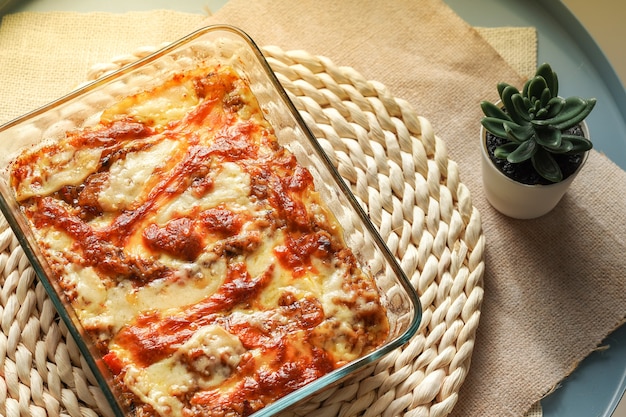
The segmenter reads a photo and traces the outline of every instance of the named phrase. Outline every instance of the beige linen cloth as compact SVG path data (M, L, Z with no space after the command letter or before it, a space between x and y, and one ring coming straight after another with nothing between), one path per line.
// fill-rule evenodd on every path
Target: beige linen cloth
M436 134L447 143L450 158L458 162L462 181L470 188L475 206L481 211L487 244L484 301L471 370L461 389L459 400L453 412L453 417L521 416L538 400L551 390L625 318L626 306L626 202L623 191L626 186L626 173L595 151L561 204L546 217L530 221L511 220L497 213L487 204L482 191L478 137L481 99L497 100L496 83L503 80L521 86L528 68L515 71L477 31L462 20L440 0L403 0L390 2L350 0L258 1L232 0L211 17L163 12L124 14L124 25L112 31L105 14L20 14L5 19L0 28L0 122L4 122L69 91L85 79L88 69L96 63L109 61L114 56L175 39L206 24L227 23L243 28L260 46L276 45L285 50L300 49L330 58L334 63L353 67L367 78L385 83L394 96L408 100L432 124Z

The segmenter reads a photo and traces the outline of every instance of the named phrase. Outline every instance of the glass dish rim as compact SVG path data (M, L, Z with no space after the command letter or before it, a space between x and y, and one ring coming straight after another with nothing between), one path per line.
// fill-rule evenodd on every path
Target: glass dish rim
M403 346L416 334L422 319L422 307L418 294L371 220L337 170L331 160L305 122L254 40L245 32L237 27L225 24L216 24L202 27L188 34L148 55L81 86L73 91L27 113L0 125L0 133L36 117L113 81L160 58L209 32L223 31L240 37L251 49L276 92L293 117L296 123L320 157L343 194L357 213L366 229L395 275L413 306L413 312L410 323L402 334L372 352L337 369L274 401L252 415L256 417L269 417L290 407L353 375L356 371L376 362L392 351ZM4 190L0 190L0 210L16 236L42 285L79 349L113 411L116 416L126 415L115 396L109 383L97 363L97 359L83 337L49 279L36 254L13 212L11 205L4 196Z

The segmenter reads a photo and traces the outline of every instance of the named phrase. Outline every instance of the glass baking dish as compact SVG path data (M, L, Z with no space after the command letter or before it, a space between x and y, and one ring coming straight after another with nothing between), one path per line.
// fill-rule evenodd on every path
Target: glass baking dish
M389 335L385 343L374 351L326 374L257 411L254 416L270 416L291 407L336 384L406 343L417 331L421 318L421 308L417 294L364 211L305 124L258 48L245 33L231 26L209 26L193 33L157 52L79 89L66 96L0 127L0 207L62 318L79 347L116 415L125 415L129 412L117 401L118 394L112 380L112 375L92 341L85 333L80 321L55 280L48 264L36 242L27 220L18 206L16 195L9 182L9 168L15 157L24 149L39 143L63 137L68 130L90 126L103 110L122 98L154 87L169 75L179 71L197 67L200 62L225 63L232 66L249 84L260 105L266 119L272 126L280 144L296 156L297 161L311 172L317 190L342 227L345 243L353 252L361 268L373 276L387 314L390 327Z

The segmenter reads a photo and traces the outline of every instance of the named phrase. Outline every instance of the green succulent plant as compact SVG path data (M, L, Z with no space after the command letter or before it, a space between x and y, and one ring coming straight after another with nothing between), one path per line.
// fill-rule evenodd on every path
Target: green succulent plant
M512 163L519 163L530 159L534 168L539 175L552 182L559 182L564 178L559 166L553 155L558 154L580 154L592 148L592 142L584 137L566 132L581 122L589 115L596 103L596 98L585 99L578 97L563 98L558 96L558 77L549 64L545 63L538 67L534 76L525 83L521 92L512 85L502 82L497 87L501 102L499 106L486 101L481 102L481 107L485 116L481 122L485 129L495 135L508 141L495 149L496 158L505 159Z

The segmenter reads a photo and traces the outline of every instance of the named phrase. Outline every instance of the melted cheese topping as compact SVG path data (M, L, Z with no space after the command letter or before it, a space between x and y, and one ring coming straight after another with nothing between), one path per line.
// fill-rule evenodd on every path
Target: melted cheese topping
M220 67L180 73L154 89L126 98L103 112L96 126L67 132L64 139L22 153L12 165L11 179L16 195L57 280L86 332L93 339L114 376L124 403L141 415L180 416L247 415L319 377L375 349L385 341L388 333L387 319L373 280L359 269L351 251L344 245L340 226L316 194L312 177L277 140L247 84L230 68Z

